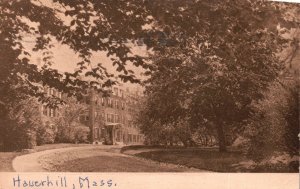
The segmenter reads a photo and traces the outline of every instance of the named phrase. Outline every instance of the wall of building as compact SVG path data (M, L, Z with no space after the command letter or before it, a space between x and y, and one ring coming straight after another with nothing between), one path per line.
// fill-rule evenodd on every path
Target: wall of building
M105 97L101 94L92 91L86 96L85 100L89 107L87 112L83 114L81 120L84 120L83 124L89 125L93 130L92 137L93 135L93 142L104 142L108 138L113 138L111 142L115 144L116 143L131 144L139 144L143 143L144 139L138 128L134 123L134 116L139 110L137 99L141 97L136 94L131 93L129 90L125 90L120 87L116 86L112 88L112 93L109 97Z
M59 108L52 108L45 105L47 104L41 104L40 109L40 111L43 122L49 121L49 122L53 121L54 118L60 116L60 113ZM46 93L46 96L49 97L53 96L58 98L62 98L62 93L52 88L48 87L44 87L44 93Z
M112 133L113 131L113 143L128 144L141 144L144 142L144 138L139 129L134 123L135 117L139 110L138 102L141 97L140 93L130 91L123 88L119 86L114 86L112 89L112 94L108 97L104 97L101 93L97 93L93 91L89 92L80 103L82 103L87 107L78 118L78 121L90 128L92 131L92 142L96 142L101 143L105 141L105 138L111 138ZM60 109L47 107L46 105L41 105L40 110L44 122L52 122L55 118L60 116ZM59 98L64 98L62 94L55 90L45 86L44 91L48 96L55 96Z

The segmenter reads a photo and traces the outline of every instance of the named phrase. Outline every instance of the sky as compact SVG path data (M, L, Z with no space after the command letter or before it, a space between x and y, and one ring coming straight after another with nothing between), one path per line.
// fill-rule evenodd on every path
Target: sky
M76 53L66 45L63 45L57 42L56 42L51 50L53 53L53 57L52 61L54 62L51 67L60 71L61 72L73 72L77 67L76 63L81 61ZM105 52L101 51L103 52L99 52L93 53L91 60L92 64L96 65L97 63L101 62L105 68L107 68L109 73L117 74L116 67L113 67L111 60L107 57ZM30 60L33 64L40 64L42 57L42 52L38 51L38 52L31 51L34 44L31 40L34 38L28 36L28 39L25 39L24 45L29 51L31 55ZM135 73L137 78L143 78L142 73L143 69L139 67L139 68L132 65L128 65L127 68L133 70ZM147 52L146 47L141 46L133 48L133 53L138 53L136 54L142 55ZM121 83L125 88L127 87L133 90L133 89L140 88L135 84L128 83Z
M55 46L51 50L53 54L53 58L52 61L54 62L51 67L60 71L61 72L73 72L77 67L77 63L81 61L77 54L71 49L66 45L61 44L54 39L53 38L52 43ZM36 52L32 51L33 46L34 48L35 40L36 36L24 35L23 42L22 40L23 45L26 49L32 55L29 58L31 63L36 64L43 64L41 60L42 60L43 56L41 51ZM94 52L91 58L92 66L94 66L100 62L108 71L110 73L117 75L116 67L113 67L112 62L106 55L106 52ZM148 53L145 46L136 46L130 45L132 48L132 53L144 56ZM143 78L142 74L143 70L142 68L138 68L132 65L127 64L127 68L134 71L137 78ZM41 4L44 6L59 8L54 4L52 2L52 0L42 0L36 1L32 0L37 4L43 3ZM63 14L57 14L67 25L72 19L69 17L67 17ZM24 19L25 22L32 27L36 27L39 25ZM125 83L124 86L131 88L136 88L137 86L129 83Z
M77 54L66 45L63 45L54 40L53 41L54 47L51 49L53 53L53 60L54 64L51 66L61 72L73 72L77 67L76 63L81 61ZM96 64L101 62L107 69L110 73L117 74L116 68L112 66L111 60L107 57L105 52L94 52L91 59L92 63ZM25 36L24 39L23 44L27 50L31 53L30 59L33 64L38 64L42 58L42 52L33 52L32 50L35 40L35 36ZM150 51L147 51L145 46L137 46L133 47L131 44L133 54L136 54L144 56ZM137 78L144 78L141 75L143 71L142 68L138 68L129 64L127 68L133 70ZM47 6L54 6L51 0L40 0L43 4ZM66 17L62 14L63 15L59 15L66 23L70 22L71 18ZM123 84L131 88L135 88L136 86L129 83ZM30 23L31 26L37 26L36 23ZM296 1L288 1L291 2L300 2L300 0Z

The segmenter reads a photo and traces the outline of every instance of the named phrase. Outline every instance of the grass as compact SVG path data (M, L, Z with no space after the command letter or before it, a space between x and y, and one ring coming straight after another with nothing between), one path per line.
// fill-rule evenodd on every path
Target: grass
M57 149L61 148L74 147L87 146L91 144L79 144L65 143L61 143L59 144L48 144L40 146L36 146L34 149L35 152L44 151L46 150Z
M26 153L22 152L0 152L0 172L12 172L14 171L12 165L12 161L15 157Z
M42 151L46 150L62 148L71 147L81 146L84 144L45 144L47 145L37 146L33 149L29 151L22 151L4 152L0 152L0 172L13 172L12 162L15 157L29 153Z
M299 173L299 161L297 162L293 162L288 165L282 163L278 163L274 165L262 165L255 167L252 171L252 172L261 173L267 173L265 172L272 173Z
M39 162L45 170L53 172L187 172L194 171L189 169L173 165L161 164L151 161L130 156L125 156L115 152L114 148L110 149L99 147L99 148L95 146L95 148L84 149L67 151L44 155L39 158Z
M117 156L112 157L110 156L94 156L96 157L91 157L79 159L72 160L56 166L50 171L67 172L182 172L184 169L176 168L159 166L158 164L148 163L144 160L139 160L134 158Z
M156 145L147 146L143 145L132 145L130 146L125 146L121 148L120 152L122 153L129 150L133 150L148 149L155 149L153 148L157 149L161 149L159 148L164 149L166 148L166 146Z
M238 171L231 165L247 160L242 153L236 151L226 152L218 152L218 150L213 148L211 149L189 148L191 149L177 149L163 150L144 152L136 154L136 156L160 162L170 163L190 167L206 170L218 172L236 172Z
M292 164L288 165L281 163L270 165L262 165L258 164L253 168L237 167L233 165L242 162L251 160L236 149L230 148L228 152L219 152L217 148L184 148L180 147L178 148L174 147L167 149L168 148L163 149L162 147L136 146L130 147L130 146L121 150L123 153L132 155L146 159L154 160L154 161L174 164L194 168L211 171L218 172L245 172L268 173L298 173L299 162L292 162Z

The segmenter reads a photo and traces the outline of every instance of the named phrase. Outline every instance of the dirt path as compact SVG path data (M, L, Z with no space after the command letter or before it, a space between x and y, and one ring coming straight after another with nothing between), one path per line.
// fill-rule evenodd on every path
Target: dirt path
M97 149L100 147L96 146L86 146L82 147L71 147L56 149L42 151L28 154L20 156L15 157L12 163L13 169L17 172L44 172L49 170L45 169L40 162L40 159L41 157L50 156L54 154L64 153L64 152L81 150L86 149Z
M171 164L158 163L150 160L147 160L120 153L120 147L116 146L94 146L77 147L73 147L49 150L28 154L16 157L13 161L13 167L15 171L20 172L199 172L199 169L193 169Z

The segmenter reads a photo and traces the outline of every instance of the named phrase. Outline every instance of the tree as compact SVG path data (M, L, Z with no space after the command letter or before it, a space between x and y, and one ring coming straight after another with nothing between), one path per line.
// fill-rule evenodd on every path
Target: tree
M211 105L211 100L216 101L210 109L196 113L203 115L200 122L213 121L220 134L219 140L225 150L223 136L223 127L233 120L222 120L233 115L243 107L247 106L248 102L260 96L259 90L275 77L279 69L274 53L281 47L284 41L280 39L276 29L278 21L284 20L277 4L263 1L250 2L241 0L229 1L180 1L168 0L164 1L134 0L129 1L122 0L114 3L110 1L86 0L81 1L55 0L50 5L40 0L29 0L15 1L1 0L0 5L0 42L1 46L0 51L0 94L1 108L5 109L7 104L17 99L19 94L25 94L36 97L52 106L62 103L59 99L45 98L45 94L41 90L39 84L55 88L72 96L82 97L82 92L90 87L103 91L106 87L114 84L113 74L107 72L101 62L90 62L91 54L98 51L105 51L119 73L118 76L122 81L139 82L132 70L128 70L126 65L131 64L152 70L156 67L162 67L157 63L170 62L179 62L175 69L179 69L181 65L190 66L191 76L191 86L196 95L192 96L193 102L199 101L202 107L207 107ZM79 55L81 61L76 63L79 69L73 73L60 73L56 70L51 68L51 56L52 40L67 45ZM22 43L25 35L36 36L33 50L41 52L43 56L43 64L41 68L30 63L30 52ZM144 43L155 52L154 64L150 64L145 58L135 54L129 44L135 44L144 37ZM219 115L228 105L233 111L227 115L219 118ZM82 81L79 76L86 76L94 79ZM219 93L228 87L228 92L220 96ZM10 86L18 86L16 94ZM192 105L198 111L198 102ZM224 98L228 99L227 104L222 104ZM208 101L202 102L199 98L203 97ZM215 94L212 99L208 99L210 94ZM229 74L233 77L229 79L225 74ZM205 94L206 88L211 92ZM246 115L249 110L243 109ZM8 116L4 111L3 118ZM240 97L249 92L248 96ZM234 105L235 97L238 103ZM263 73L257 72L260 68ZM258 74L260 79L255 80ZM237 90L241 87L242 93Z
M299 88L298 84L294 81L286 81L282 80L281 83L277 82L268 89L270 90L266 92L265 98L253 105L255 110L248 120L248 125L245 131L245 136L250 140L248 146L247 152L249 156L256 160L261 160L267 157L274 155L274 152L288 152L291 156L299 154L299 140L298 136L299 132L299 121L298 117L299 113L299 95L297 91Z
M1 137L3 144L3 148L5 151L14 150L20 150L26 148L33 148L36 144L36 133L38 129L42 124L41 117L36 115L39 115L39 105L36 99L29 96L25 96L24 99L17 102L11 102L10 104L6 104L7 108L6 109L6 114L9 116L4 119L1 119L0 123Z
M146 13L141 5L136 0L129 4L125 1L118 1L118 3L112 3L109 1L81 1L53 0L52 4L37 0L10 1L4 0L0 2L1 31L0 36L1 47L0 54L1 59L0 86L1 93L0 98L3 105L9 102L15 97L10 95L13 91L9 90L9 85L14 85L21 82L27 85L21 85L19 89L21 93L25 93L37 97L41 100L46 101L52 105L50 99L45 98L45 95L36 84L46 85L68 94L82 97L82 92L90 86L102 91L105 87L110 86L116 82L113 78L113 74L107 72L101 62L91 62L90 58L93 52L102 51L107 52L107 56L111 58L113 65L117 65L117 69L120 73L119 78L124 81L138 82L134 75L132 70L126 70L126 64L142 65L147 66L143 61L143 58L132 53L130 48L126 43L134 43L143 32L142 26L146 23ZM73 73L60 73L56 70L51 68L51 48L54 46L50 43L55 40L60 43L67 45L78 54L82 61L76 63L79 69ZM40 68L36 65L30 63L30 53L31 49L26 49L23 44L24 36L31 36L34 41L34 47L32 50L41 52L44 65ZM94 79L87 81L80 80L78 76L87 76Z
M89 129L88 127L81 124L79 119L82 114L87 110L87 107L83 104L78 103L75 98L71 98L64 100L66 101L66 105L62 106L60 115L54 122L57 131L56 133L56 137L55 141L58 142L87 142L88 137L89 133Z
M40 125L37 130L36 135L36 139L37 145L50 144L54 143L55 139L55 134L56 134L52 124L48 121L44 122L46 123Z
M153 57L155 71L151 72L151 77L146 85L146 91L155 107L148 108L149 112L155 113L149 118L163 120L169 123L173 123L173 116L177 118L175 112L181 107L185 107L183 111L190 117L190 124L192 128L211 126L216 132L220 151L226 151L226 133L235 126L242 126L252 111L251 103L263 98L263 93L270 83L276 79L284 66L277 57L278 53L286 46L287 42L278 31L278 23L287 28L296 27L297 23L291 23L284 19L284 12L278 4L264 1L238 1L166 1L158 7L154 6L152 10L158 27L164 33L159 41L150 40L150 44L157 43L162 45L153 47L155 53ZM184 106L177 105L180 101ZM243 129L238 127L237 131Z
M288 88L287 105L286 109L281 110L283 111L284 118L286 122L284 130L284 137L285 145L286 149L285 150L289 152L290 155L298 155L299 153L299 138L298 136L300 132L299 125L299 83L294 83Z
M113 79L114 75L108 72L103 66L101 60L94 62L90 60L92 53L99 51L105 51L112 61L112 64L117 66L118 76L122 81L138 82L133 71L126 68L126 64L142 65L147 68L147 64L143 63L143 58L133 54L131 48L125 43L135 43L143 31L142 27L146 22L146 12L138 1L132 1L130 4L125 1L119 1L115 4L110 1L86 1L53 0L49 5L49 1L31 0L14 1L0 0L0 42L1 46L0 51L0 112L0 120L8 119L9 108L10 104L20 101L29 96L37 97L43 103L48 103L49 106L57 106L64 102L57 98L47 98L42 89L43 86L54 88L70 96L74 96L81 98L84 91L91 87L101 91L117 82ZM73 73L61 73L56 70L51 68L52 60L51 52L54 41L67 45L79 55L81 61L76 63L79 69ZM43 63L42 68L35 65L30 62L31 50L41 52ZM26 36L30 36L34 46L34 49L29 49L24 46L24 41ZM79 76L85 76L91 78L88 80L81 80ZM2 129L9 125L1 125ZM5 132L1 131L1 135Z

